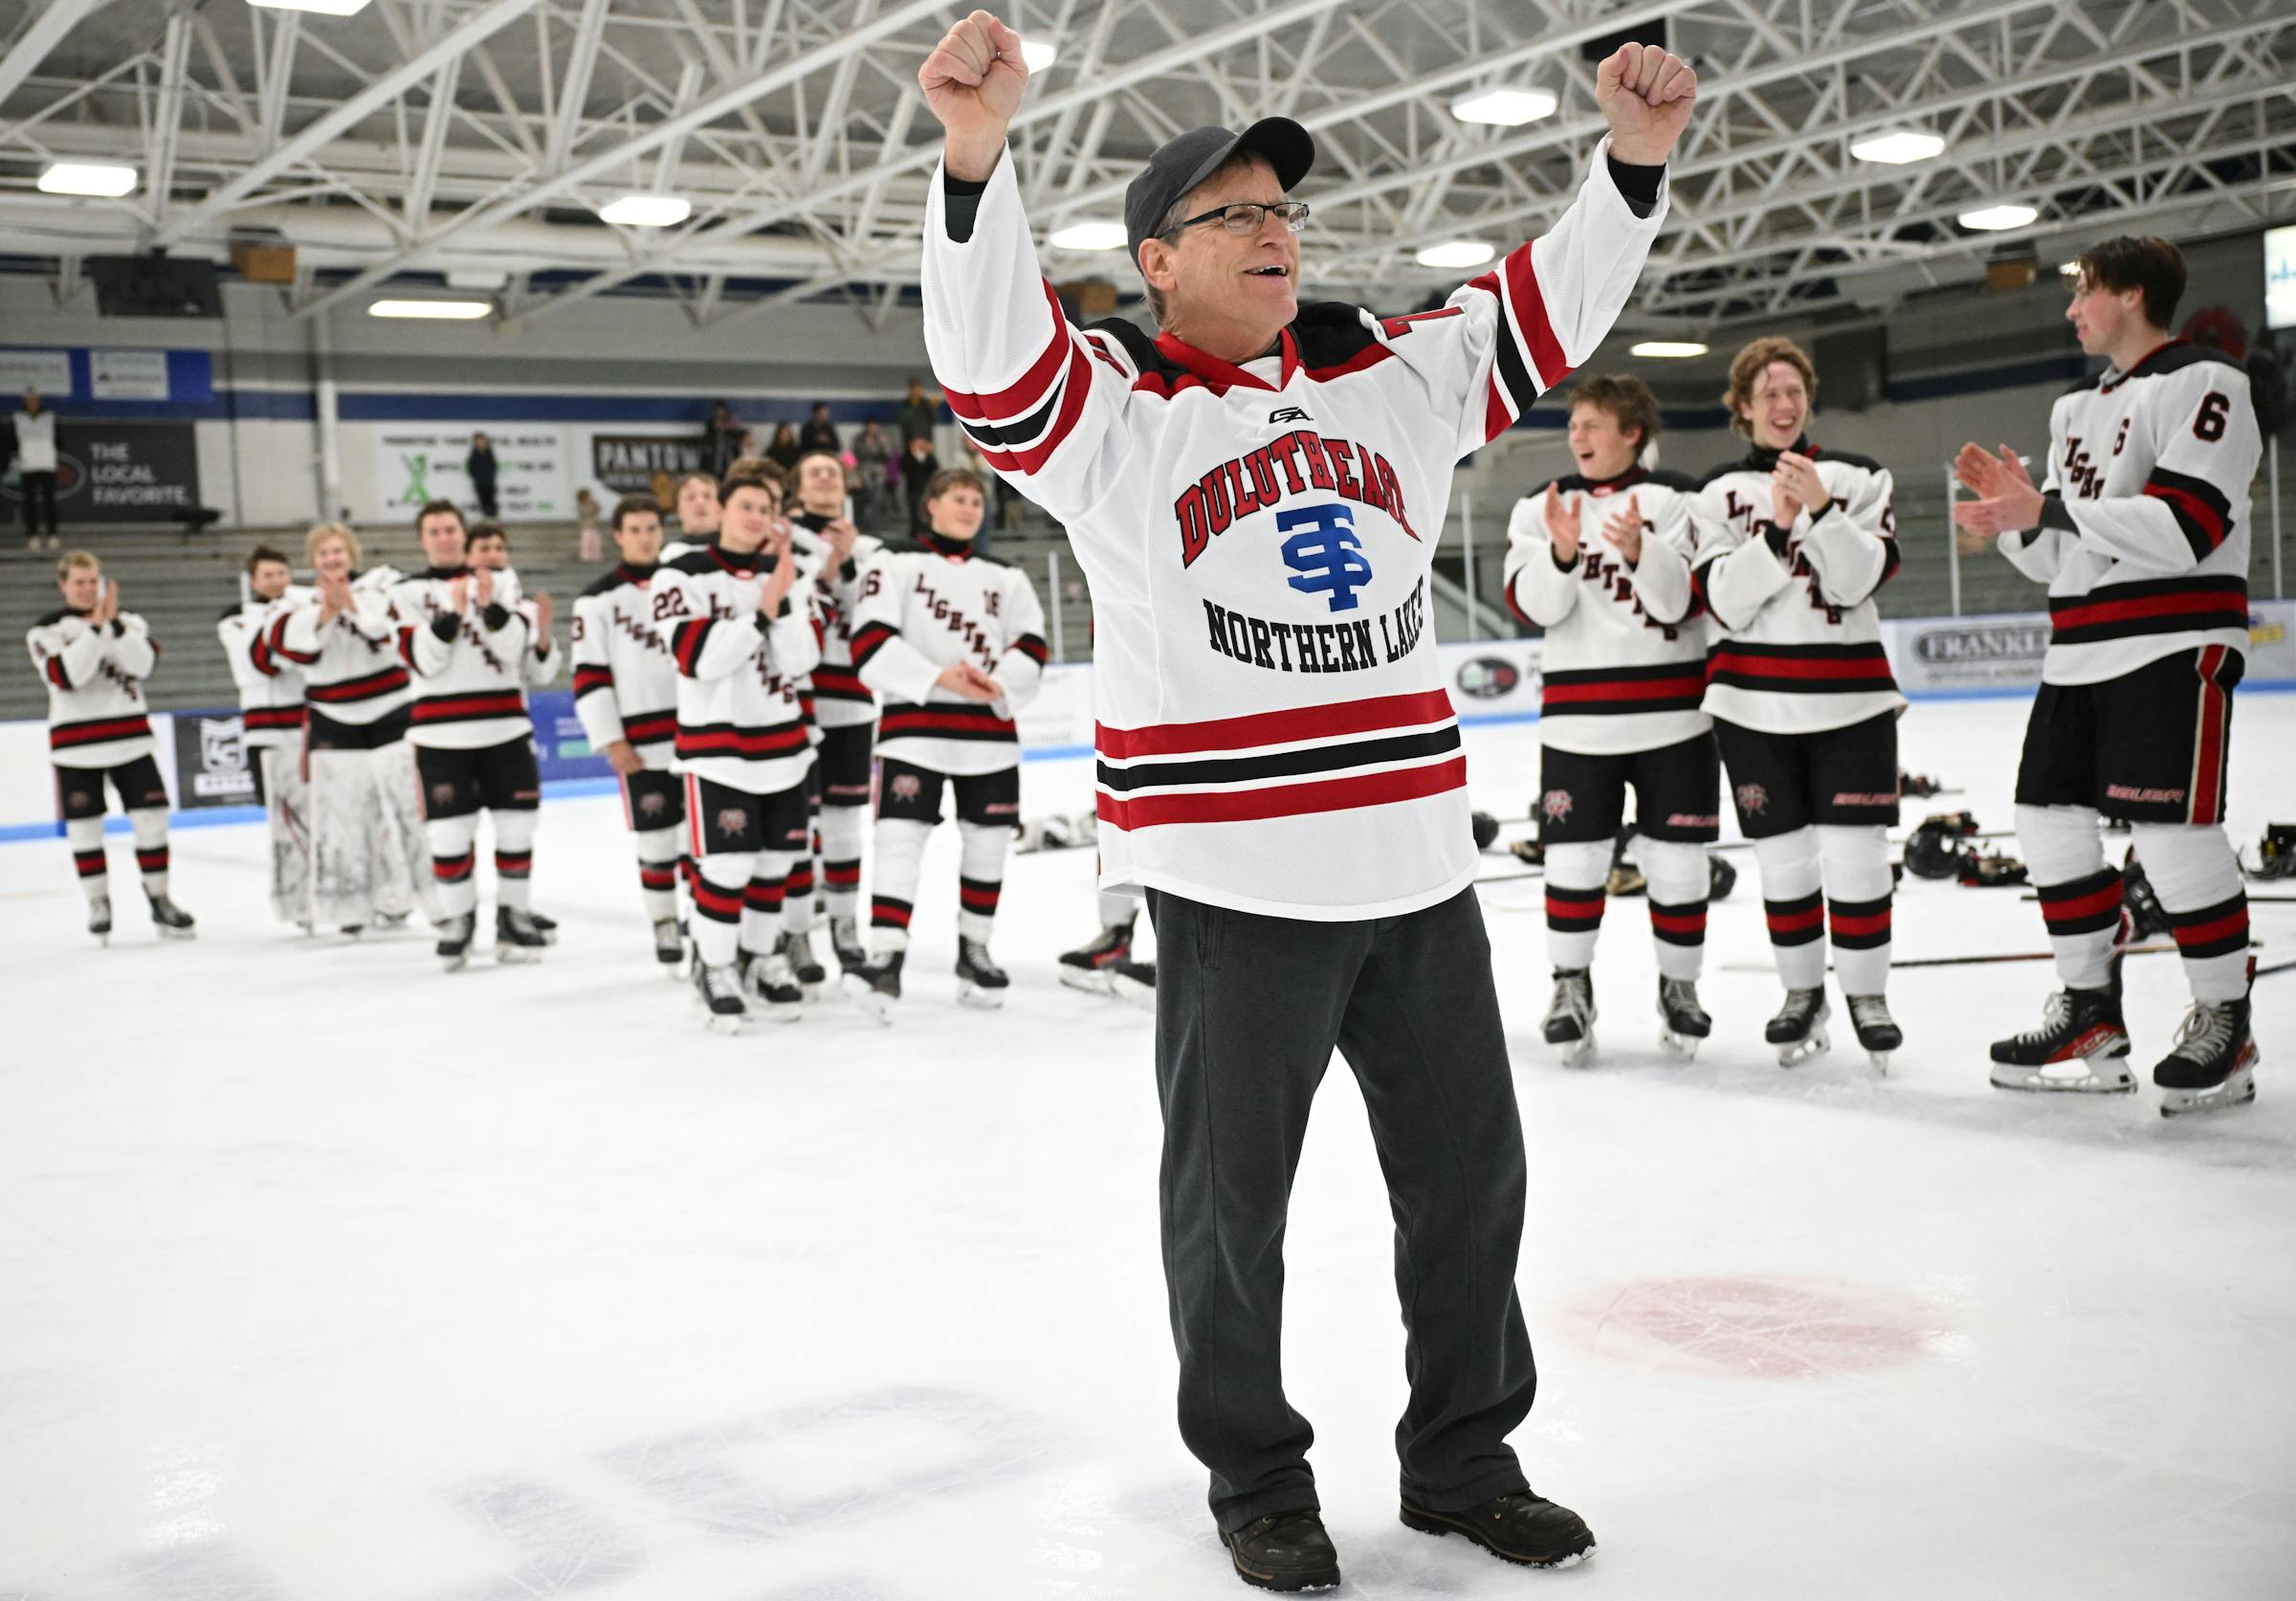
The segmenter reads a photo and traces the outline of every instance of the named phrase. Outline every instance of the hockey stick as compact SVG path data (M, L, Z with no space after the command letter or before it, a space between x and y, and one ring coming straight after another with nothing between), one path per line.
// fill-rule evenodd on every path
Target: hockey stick
M2055 960L2054 952L2019 952L1934 958L1892 960L1890 969L2051 961ZM2128 955L2174 953L2177 948L2173 942L2125 947L2119 954ZM1726 971L1746 972L1776 972L1775 965L1747 963L1724 963L1721 967Z
M2244 899L2250 903L2276 903L2296 904L2296 895L2264 895L2249 894ZM2020 896L2020 901L2033 901L2039 899L2037 894L2029 892Z
M2259 967L2253 976L2258 978L2289 971L2296 970L2296 961L2287 961Z

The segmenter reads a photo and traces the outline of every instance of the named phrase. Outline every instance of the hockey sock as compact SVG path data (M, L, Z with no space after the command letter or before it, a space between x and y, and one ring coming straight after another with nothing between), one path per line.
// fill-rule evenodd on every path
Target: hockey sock
M815 925L816 863L809 849L806 854L794 856L785 880L781 918L782 930L791 934L809 934Z
M128 813L133 831L138 864L145 893L153 898L168 894L169 873L169 851L167 839L167 811L164 808L135 809Z
M493 811L497 906L520 910L530 909L533 844L539 814L533 810Z
M108 871L103 840L103 817L99 816L74 818L67 821L66 830L79 881L84 893L90 901L108 896Z
M2132 831L2135 853L2169 916L2194 999L2216 1005L2239 999L2248 992L2249 923L2247 901L2237 859L2220 825L2136 825Z
M1551 965L1557 969L1583 969L1590 967L1605 904L1612 841L1605 840L1550 845L1545 858L1545 904Z
M1097 911L1102 927L1122 927L1134 923L1138 908L1137 901L1129 895L1100 889L1097 893Z
M1881 825L1864 826L1821 826L1817 830L1835 967L1843 995L1875 996L1886 992L1891 953L1893 876L1890 869L1887 830Z
M861 878L862 838L868 809L854 806L824 806L819 816L819 832L823 846L822 875L828 912L832 919L858 917Z
M691 930L701 961L709 967L729 967L734 963L740 944L745 896L758 857L752 853L712 854L695 858L695 872L691 883L695 916Z
M2068 990L2105 990L2110 985L2112 949L2121 924L2123 890L2121 873L2106 864L2098 812L2088 808L2020 806L2016 809L2017 836L2040 902L2060 979Z
M638 831L634 834L642 901L648 919L654 923L677 917L677 869L680 856L681 831L674 827Z
M427 821L424 830L436 891L432 916L441 923L475 913L476 897L474 875L476 816L473 814Z
M872 943L878 953L906 949L922 855L933 825L913 819L880 818L876 824L874 843L876 871L872 901Z
M1705 849L1699 844L1644 838L1637 840L1633 854L1645 878L1649 915L1661 976L1683 981L1697 981L1702 971L1711 876Z
M740 926L740 948L758 954L770 953L777 945L786 883L785 864L777 872L770 853L758 853L745 890Z
M1008 826L985 825L960 820L960 853L959 935L985 944L991 937L1012 830Z
M1822 875L1817 829L1808 827L1755 841L1770 940L1781 981L1789 991L1821 988L1825 974L1824 912L1821 890Z

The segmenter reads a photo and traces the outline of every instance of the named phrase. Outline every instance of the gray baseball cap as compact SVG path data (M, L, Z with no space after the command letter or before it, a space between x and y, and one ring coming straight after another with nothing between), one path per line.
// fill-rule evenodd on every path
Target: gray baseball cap
M1240 133L1217 126L1199 126L1177 136L1156 151L1126 189L1125 211L1129 254L1137 266L1140 246L1154 233L1173 206L1239 151L1260 155L1271 165L1280 187L1289 194L1314 167L1314 147L1308 130L1289 118L1273 117L1259 120Z

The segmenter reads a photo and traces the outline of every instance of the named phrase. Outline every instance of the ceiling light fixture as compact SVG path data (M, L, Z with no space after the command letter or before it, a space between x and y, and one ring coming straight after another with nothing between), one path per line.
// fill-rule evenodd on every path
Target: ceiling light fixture
M2012 230L2029 225L2036 220L2039 211L2033 207L2016 203L2001 203L1960 213L1956 219L1962 227L1976 231L1992 232Z
M1457 270L1484 265L1492 259L1496 253L1495 247L1490 243L1468 239L1452 239L1423 248L1416 253L1415 258L1421 266Z
M1848 148L1852 157L1865 162L1886 165L1905 165L1932 159L1944 150L1945 142L1940 136L1917 130L1898 128L1868 135L1853 142Z
M1497 87L1472 92L1452 101L1450 112L1459 121L1503 126L1517 126L1551 116L1558 107L1557 96L1546 90Z
M474 321L487 318L493 311L492 302L481 300L385 299L371 303L366 310L370 317L397 319L456 321Z
M1630 354L1637 357L1658 359L1686 359L1708 354L1709 345L1703 343L1689 341L1651 340L1637 343L1630 346Z
M103 163L52 162L41 172L37 180L38 190L50 194L115 198L132 193L137 188L140 175L134 167Z
M1050 237L1050 243L1057 249L1093 252L1119 250L1127 243L1127 229L1121 221L1089 220L1071 225L1056 232Z
M617 227L658 228L673 226L687 219L693 209L691 201L680 196L652 193L625 193L602 208L598 214L603 221Z

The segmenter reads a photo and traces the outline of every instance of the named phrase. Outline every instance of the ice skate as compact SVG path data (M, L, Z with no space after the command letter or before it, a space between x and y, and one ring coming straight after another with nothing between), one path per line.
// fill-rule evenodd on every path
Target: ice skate
M1845 997L1853 1027L1861 1047L1866 1050L1876 1071L1886 1074L1888 1070L1891 1053L1903 1043L1903 1033L1888 1012L1886 997L1878 995Z
M871 955L859 937L857 919L852 917L838 917L828 920L832 950L843 973L850 973L871 964Z
M498 907L497 912L497 939L496 953L498 962L515 964L538 961L548 941L527 911L513 907Z
M763 1004L765 1017L784 1024L802 1019L805 994L786 957L778 949L774 953L758 959L750 965L747 974L752 996Z
M1155 1010L1157 975L1155 962L1139 962L1124 959L1114 964L1108 970L1112 990L1115 997L1151 1012Z
M873 960L847 966L843 977L843 987L864 1011L881 1024L891 1027L901 991L901 971L906 952L894 950Z
M108 896L97 896L90 899L88 930L102 945L108 946L113 925L111 902Z
M1831 1014L1823 988L1788 991L1780 1011L1765 1026L1765 1040L1778 1048L1778 1065L1789 1068L1799 1065L1829 1048L1825 1025Z
M1590 1058L1595 1048L1594 1026L1597 1014L1592 993L1590 969L1556 969L1553 1001L1541 1026L1546 1042L1556 1047L1565 1066L1580 1066Z
M1993 1043L1990 1080L1996 1087L2023 1091L2107 1094L2134 1092L2137 1083L2129 1063L2130 1046L2118 1001L2109 990L2075 990L2054 993L2047 1000L2040 1028Z
M1119 965L1129 961L1135 923L1129 920L1122 923L1104 926L1090 942L1059 956L1059 978L1064 985L1092 993L1115 994L1115 973Z
M554 945L558 939L558 922L542 913L530 911L526 914L535 931L539 933L544 945Z
M378 930L385 931L394 930L406 924L410 914L407 911L396 912L377 912L374 917L374 925Z
M2195 1002L2188 1011L2171 1053L2153 1068L2153 1082L2162 1090L2161 1116L2168 1117L2220 1110L2251 1102L2255 1098L2254 1070L2261 1057L2252 1034L2249 999L2217 1003Z
M709 1012L707 1027L714 1032L728 1034L738 1033L748 1016L748 1009L741 992L740 976L732 965L720 967L697 967L695 981L696 995Z
M994 1010L1003 1007L1004 994L1010 985L1009 976L993 963L985 943L960 936L959 955L955 969L960 981L959 997L960 1004L982 1010Z
M162 938L188 939L195 937L196 926L194 919L181 908L165 893L147 896L155 930Z
M1662 1019L1661 1044L1664 1048L1686 1058L1694 1056L1700 1042L1711 1034L1711 1018L1700 1005L1694 981L1661 977L1659 988L1659 1013Z
M674 978L678 976L676 969L683 964L685 956L685 932L675 918L654 920L652 924L655 955L658 963Z
M807 1002L819 1000L827 977L826 970L813 952L809 933L783 932L777 943L777 953L785 959Z
M459 970L467 965L469 949L475 933L475 913L467 913L449 919L438 925L439 937L434 951L450 972Z

